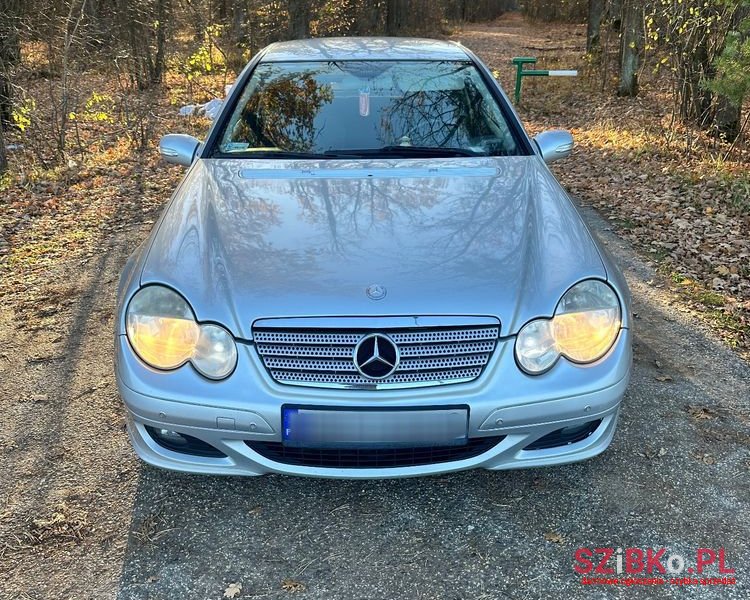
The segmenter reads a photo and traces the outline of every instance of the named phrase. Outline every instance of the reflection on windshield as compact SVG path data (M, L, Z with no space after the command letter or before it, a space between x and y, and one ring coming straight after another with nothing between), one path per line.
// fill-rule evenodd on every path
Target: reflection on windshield
M333 93L330 84L319 84L311 73L290 74L267 81L268 74L260 73L259 92L251 94L232 133L234 140L245 142L251 147L268 147L294 151L307 151L313 146L315 139L315 119L323 105L332 101Z
M221 136L220 151L226 153L288 152L318 154L342 152L354 155L357 150L368 151L384 148L410 148L412 157L414 149L455 149L467 154L488 155L517 155L519 151L500 107L473 64L461 62L391 61L344 61L340 62L265 63L256 68Z

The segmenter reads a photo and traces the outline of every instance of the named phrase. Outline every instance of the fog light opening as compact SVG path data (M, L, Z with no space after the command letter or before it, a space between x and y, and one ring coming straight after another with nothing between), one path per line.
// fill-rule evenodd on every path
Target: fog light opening
M601 423L600 419L581 424L562 428L554 431L542 437L525 447L524 450L539 450L560 447L569 445L583 441L594 433Z
M187 438L178 432L166 429L161 428L155 430L154 435L162 441L171 445L173 444L179 446L187 446L188 442Z
M188 455L219 458L227 456L210 444L190 435L163 428L158 428L147 426L145 428L153 440L160 446L168 450L179 453Z

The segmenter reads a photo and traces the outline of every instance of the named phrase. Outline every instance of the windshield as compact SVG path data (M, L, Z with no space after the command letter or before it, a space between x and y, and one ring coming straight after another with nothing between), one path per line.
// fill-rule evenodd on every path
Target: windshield
M501 108L474 65L470 62L386 61L260 63L254 70L234 110L218 137L220 155L317 157L358 156L504 156L522 154Z

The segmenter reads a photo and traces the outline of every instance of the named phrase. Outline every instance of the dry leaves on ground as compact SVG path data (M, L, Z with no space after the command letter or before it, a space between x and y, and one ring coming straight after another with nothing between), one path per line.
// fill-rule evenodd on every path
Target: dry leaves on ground
M691 456L696 460L706 465L712 465L716 463L716 458L711 455L707 453L695 453Z
M62 502L49 514L32 520L28 535L33 544L41 544L51 542L58 544L68 542L80 542L90 529L86 514L84 509Z
M564 538L559 532L550 531L544 534L544 539L548 542L560 544L564 542Z
M305 585L298 581L288 578L281 581L281 588L285 591L292 593L296 593L301 592L305 590Z
M651 459L660 458L667 454L667 450L665 448L661 447L657 449L652 447L646 447L643 452L637 452L638 455L644 458Z
M693 418L697 420L710 420L718 417L720 413L708 407L693 405L688 405L687 410L688 414Z

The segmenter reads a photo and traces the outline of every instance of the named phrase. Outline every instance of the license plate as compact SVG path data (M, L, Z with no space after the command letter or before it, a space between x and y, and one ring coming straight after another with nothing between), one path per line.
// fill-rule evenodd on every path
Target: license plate
M354 447L377 448L462 445L467 443L468 419L469 412L467 407L415 410L390 410L376 409L342 410L334 408L314 408L295 406L283 406L282 411L282 440L285 445L301 447Z

